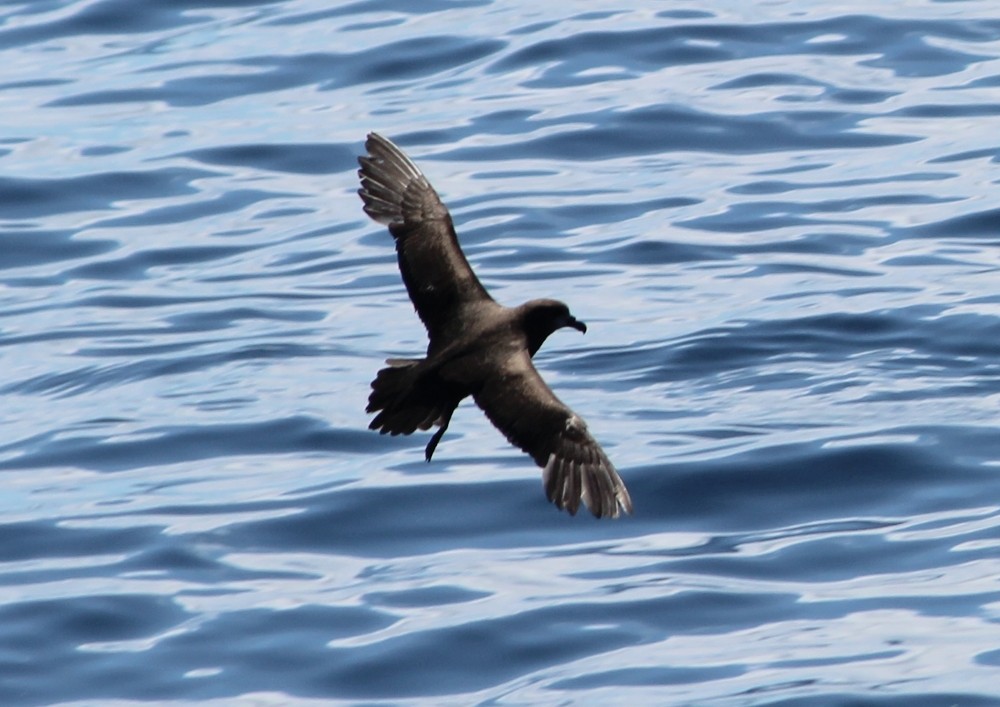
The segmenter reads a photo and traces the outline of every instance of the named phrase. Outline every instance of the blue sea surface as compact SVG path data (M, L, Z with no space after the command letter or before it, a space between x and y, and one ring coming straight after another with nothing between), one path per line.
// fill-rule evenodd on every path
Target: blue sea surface
M205 0L38 0L0 3L0 706L269 705L644 705L956 707L1000 705L1000 4L983 0L887 2L528 2L524 0ZM386 357L421 356L427 339L402 286L390 235L361 212L355 161L371 129L396 140L420 165L452 211L466 254L493 296L510 305L534 297L563 298L590 331L553 334L535 362L556 393L582 417L618 467L635 501L635 515L614 521L564 514L545 501L540 470L465 402L429 465L422 456L428 436L384 437L367 430L369 382Z

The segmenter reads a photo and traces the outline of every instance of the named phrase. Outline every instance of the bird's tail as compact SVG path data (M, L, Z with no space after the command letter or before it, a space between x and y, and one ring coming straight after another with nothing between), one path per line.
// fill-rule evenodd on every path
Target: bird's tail
M426 430L441 422L449 415L454 405L449 406L439 395L428 394L423 388L416 367L422 361L418 359L387 359L388 366L380 370L371 384L372 389L366 411L370 413L378 413L368 427L383 434L411 434L418 429Z

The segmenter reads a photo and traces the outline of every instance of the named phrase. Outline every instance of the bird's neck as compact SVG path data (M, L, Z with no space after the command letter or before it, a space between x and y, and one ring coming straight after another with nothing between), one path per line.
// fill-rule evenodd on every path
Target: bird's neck
M542 321L538 318L529 316L524 319L523 325L523 329L525 333L527 346L530 356L534 356L544 343L553 331L549 322Z

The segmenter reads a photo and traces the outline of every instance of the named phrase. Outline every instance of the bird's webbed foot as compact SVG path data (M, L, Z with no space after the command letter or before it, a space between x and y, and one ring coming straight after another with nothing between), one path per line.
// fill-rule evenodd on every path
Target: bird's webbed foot
M425 452L425 458L427 462L431 461L433 454L449 425L452 414L454 410L452 410L445 414L442 419L441 425L431 438L426 447Z

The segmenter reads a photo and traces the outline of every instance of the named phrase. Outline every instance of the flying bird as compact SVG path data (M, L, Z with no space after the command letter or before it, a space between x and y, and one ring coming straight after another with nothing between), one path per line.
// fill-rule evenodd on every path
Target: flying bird
M425 358L389 359L372 382L367 413L377 413L368 427L383 434L406 435L438 426L426 447L425 458L429 463L459 403L469 395L510 442L529 454L543 470L544 490L549 501L575 515L582 501L596 517L618 517L621 511L632 513L631 497L615 468L588 430L584 421L556 397L533 365L532 358L551 333L566 326L585 333L588 327L571 314L566 304L552 299L536 299L512 308L496 303L478 279L461 250L449 211L416 165L391 141L375 133L368 134L365 146L368 155L359 157L360 194L365 212L377 222L386 225L395 242L401 276L415 309L427 330L429 342Z

